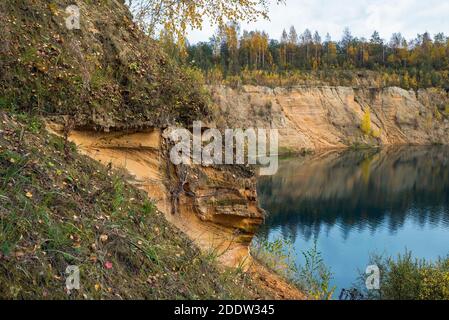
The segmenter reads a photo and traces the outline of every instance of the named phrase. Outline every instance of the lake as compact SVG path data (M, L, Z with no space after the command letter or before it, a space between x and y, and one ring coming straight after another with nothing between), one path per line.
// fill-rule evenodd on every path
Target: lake
M370 255L374 253L394 256L409 249L417 258L436 259L449 253L449 148L441 146L429 147L404 147L357 151L332 151L299 157L280 160L279 172L275 176L260 177L258 183L258 192L261 205L269 215L257 236L271 240L281 238L293 241L297 263L303 263L302 251L311 249L316 241L318 250L333 274L332 284L338 286L333 298L338 298L341 289L354 287L360 274L368 266Z

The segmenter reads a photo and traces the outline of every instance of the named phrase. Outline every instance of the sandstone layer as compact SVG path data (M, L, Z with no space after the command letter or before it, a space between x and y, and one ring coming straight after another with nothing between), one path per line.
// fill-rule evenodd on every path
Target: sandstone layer
M279 130L281 151L311 150L347 147L362 144L375 145L424 144L449 144L449 121L446 107L449 106L447 93L431 89L415 91L408 91L395 87L380 89L341 87L316 87L270 88L266 87L246 86L236 89L223 86L210 87L215 105L215 124L219 127L246 128L274 128ZM364 116L369 109L371 119L371 134L364 134L360 128Z
M343 148L358 144L381 145L448 143L449 119L439 111L446 100L444 93L436 93L429 90L422 90L417 93L396 88L389 88L381 90L357 89L346 87L319 87L307 88L301 87L286 89L245 86L239 89L224 87L212 87L211 91L215 105L213 121L207 125L222 128L274 128L280 131L280 152ZM68 139L76 144L81 152L111 167L125 169L130 175L130 181L147 192L169 221L183 231L201 248L219 258L222 263L229 266L247 265L250 260L249 247L254 235L264 219L264 213L258 205L254 172L244 166L227 166L173 165L168 157L171 143L166 137L168 128L149 128L133 131L99 132L88 130L69 130ZM360 128L361 121L368 110L371 115L371 134L365 134ZM63 136L65 127L51 122L47 128Z
M182 165L176 166L171 163L168 154L170 143L160 129L149 129L138 132L117 132L71 131L67 138L76 144L80 152L110 167L124 169L129 175L129 179L136 187L145 190L168 220L189 236L204 252L208 252L216 257L225 265L234 267L240 265L247 266L251 260L249 252L250 243L258 227L263 222L264 214L257 204L256 181L253 172L247 168L239 166L205 167L198 165ZM63 134L63 126L50 123L46 128L57 134Z

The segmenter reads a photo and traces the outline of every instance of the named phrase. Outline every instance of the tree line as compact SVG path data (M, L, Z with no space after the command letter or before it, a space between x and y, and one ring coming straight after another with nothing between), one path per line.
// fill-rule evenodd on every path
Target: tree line
M220 74L223 78L239 76L244 72L257 71L273 74L288 74L294 72L306 72L362 70L373 70L385 74L387 84L401 86L407 89L412 88L441 87L449 89L449 38L442 33L432 36L428 33L419 34L415 39L408 40L400 33L394 33L388 41L382 39L376 30L369 39L354 36L350 30L346 27L340 40L334 41L328 33L324 38L317 31L313 32L308 29L299 34L293 26L288 31L284 30L279 40L270 38L266 32L258 31L241 31L237 24L229 24L220 28L209 41L187 45L185 49L179 49L167 33L161 35L160 41L169 53L175 58L200 69L207 75Z

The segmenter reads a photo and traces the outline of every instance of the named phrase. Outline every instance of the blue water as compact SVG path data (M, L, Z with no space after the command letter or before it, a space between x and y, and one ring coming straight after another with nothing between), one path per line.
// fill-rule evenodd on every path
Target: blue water
M449 149L445 147L404 147L393 149L331 152L281 160L278 173L274 176L260 178L258 182L258 191L262 207L267 211L268 217L258 236L272 240L279 238L288 239L293 242L298 265L304 263L301 252L311 249L316 242L326 265L330 268L333 274L332 284L337 287L335 298L343 288L349 289L360 285L359 277L369 264L371 254L396 255L410 249L414 256L431 260L449 254Z

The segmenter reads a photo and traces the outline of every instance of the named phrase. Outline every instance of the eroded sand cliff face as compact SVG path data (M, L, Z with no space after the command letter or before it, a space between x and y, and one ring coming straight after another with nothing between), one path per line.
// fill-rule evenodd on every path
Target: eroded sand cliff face
M278 128L280 135L280 152L285 151L313 150L346 147L359 143L382 145L448 143L448 119L435 111L440 107L441 97L428 91L410 92L395 88L376 90L330 87L279 89L246 86L238 90L225 87L215 87L211 88L216 107L214 121L208 125L226 128ZM186 165L174 166L169 159L170 142L167 138L167 129L147 129L138 131L101 132L72 130L68 136L69 141L75 142L81 152L107 165L125 169L130 175L131 182L148 193L169 221L183 231L204 251L213 251L224 265L235 266L250 263L249 245L255 233L264 220L264 212L258 207L254 172L243 166L212 166ZM363 134L360 128L361 119L368 108L371 113L372 130L380 133L377 137ZM61 136L65 130L63 126L50 123L47 128Z
M319 149L348 147L357 144L383 145L404 144L420 144L449 143L449 121L440 110L447 104L447 93L430 90L408 91L398 88L372 89L358 89L347 87L313 87L277 88L273 89L265 87L246 86L236 89L223 86L210 87L216 108L216 123L218 127L247 128L279 128L281 151L315 150ZM367 109L371 112L371 127L374 134L364 135L359 126Z
M174 166L168 157L169 141L164 138L165 134L159 129L149 129L141 132L115 132L103 133L91 131L71 131L68 139L76 144L80 152L106 165L124 169L130 174L129 180L139 188L146 191L155 202L159 211L164 213L167 219L185 233L205 252L212 252L226 266L248 265L251 261L249 253L249 245L259 225L263 222L264 213L258 206L254 173L246 168L237 166L209 167L194 165L186 165ZM62 134L63 126L49 123L47 128L57 134Z

